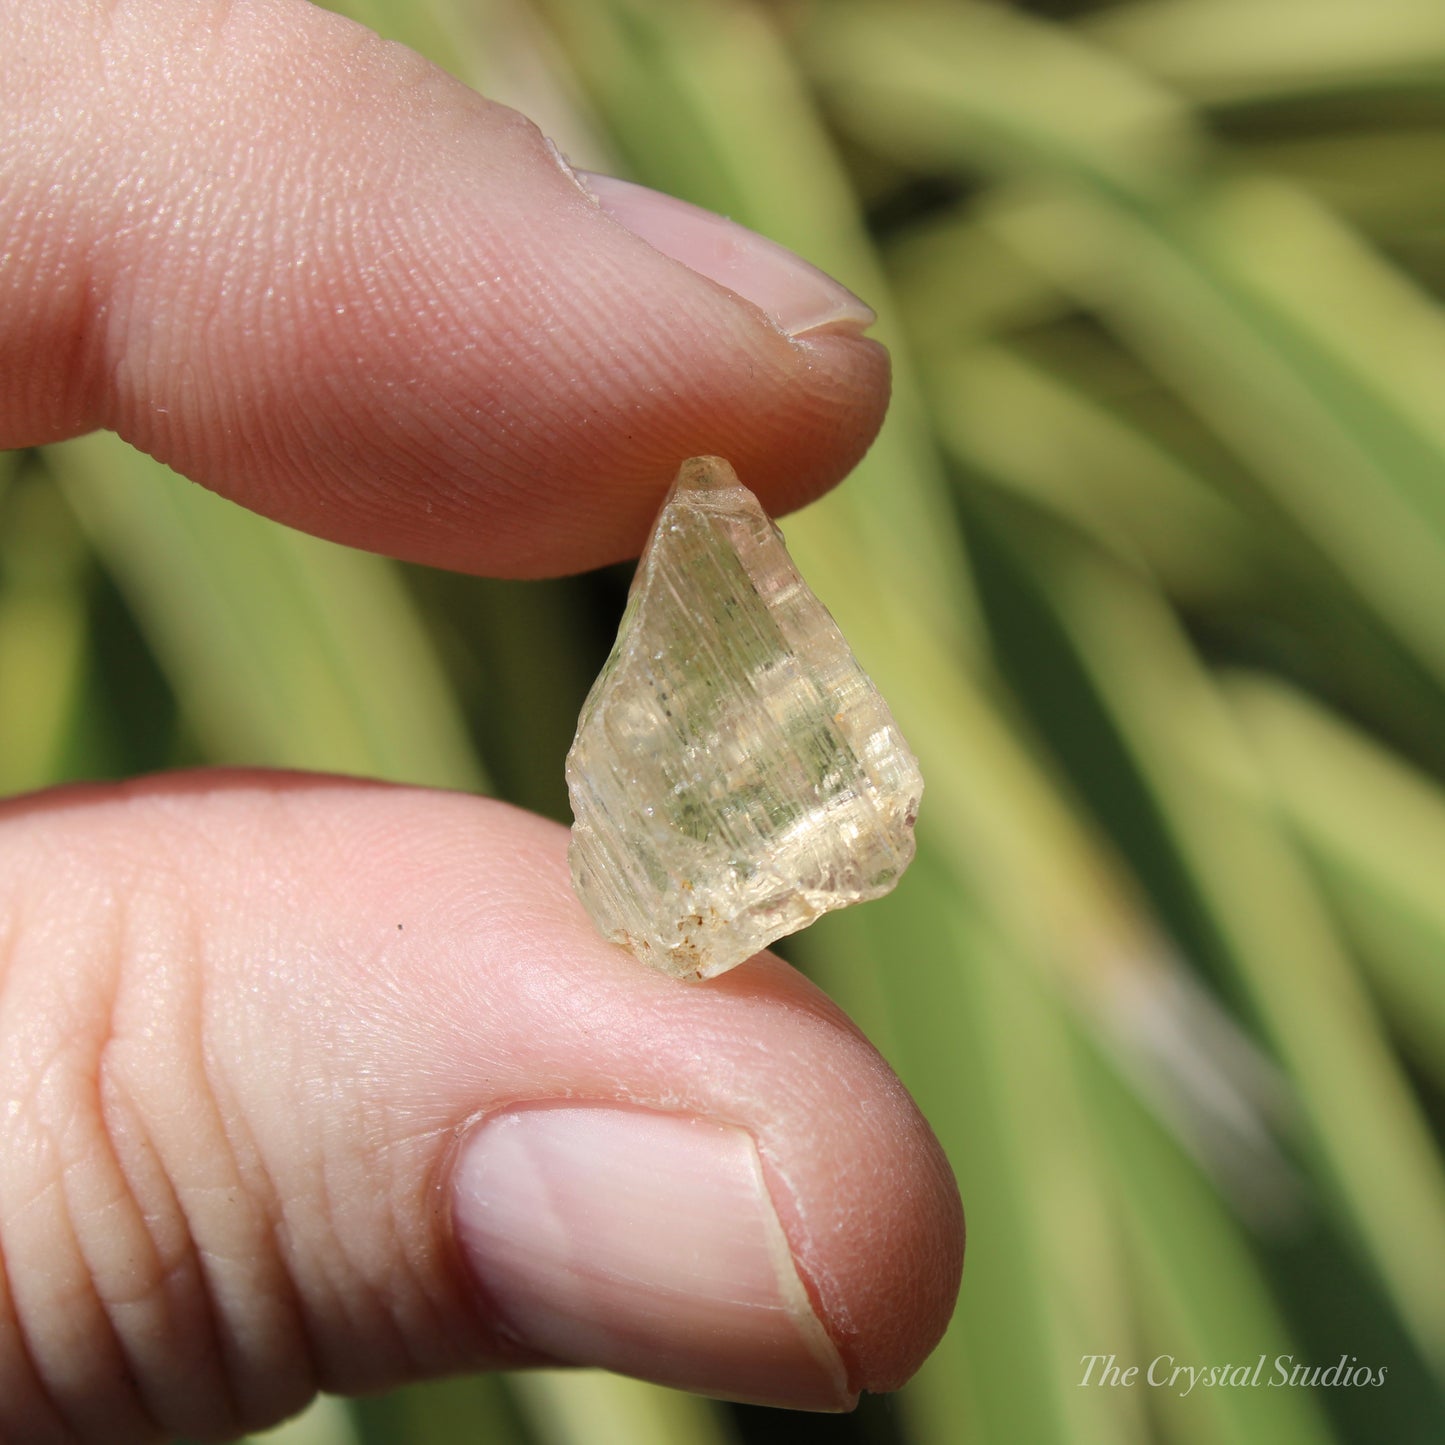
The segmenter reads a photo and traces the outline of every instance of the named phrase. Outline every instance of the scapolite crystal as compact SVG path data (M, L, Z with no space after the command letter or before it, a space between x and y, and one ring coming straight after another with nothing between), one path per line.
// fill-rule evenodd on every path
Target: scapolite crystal
M603 935L655 967L690 980L715 976L830 910L889 892L914 855L913 827L922 790L919 768L885 704L827 612L794 568L780 533L726 461L706 456L683 464L642 554L614 648L584 703L566 768L574 822L569 857L576 892Z

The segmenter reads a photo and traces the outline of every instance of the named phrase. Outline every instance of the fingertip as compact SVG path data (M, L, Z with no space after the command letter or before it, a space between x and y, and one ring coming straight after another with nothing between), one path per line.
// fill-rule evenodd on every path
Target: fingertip
M957 1290L963 1226L951 1173L931 1132L891 1069L824 993L765 954L716 980L691 985L649 970L597 935L568 884L565 829L500 804L457 795L291 775L203 773L19 801L0 820L12 916L39 929L7 942L60 1034L104 1041L110 1071L141 1113L133 1138L165 1162L163 1174L129 1174L136 1221L162 1220L200 1259L227 1261L224 1291L174 1297L151 1280L157 1316L179 1332L199 1308L240 1352L224 1361L228 1391L269 1419L283 1391L369 1389L434 1373L549 1358L607 1365L724 1396L816 1409L846 1408L859 1391L896 1388L941 1337ZM223 1410L145 1323L126 1316L128 1359L147 1361L141 1385L168 1409ZM69 1330L41 1254L24 1258L46 1329ZM93 1251L99 1290L133 1288L135 1263L110 1248ZM105 1147L83 1154L93 1181L118 1166ZM83 1089L94 1070L86 1055L66 1075ZM26 1057L0 1049L20 1082Z
M825 1068L814 1061L812 1070L827 1081L826 1089L801 1099L807 1113L788 1114L784 1133L762 1139L764 1170L799 1272L844 1362L853 1392L887 1393L905 1385L939 1343L954 1313L961 1281L965 1240L963 1208L953 1171L935 1135L900 1081L867 1038L823 995L830 1034Z
M526 516L497 565L505 575L528 577L575 571L637 557L683 461L696 456L725 456L771 517L783 517L826 495L863 458L882 424L889 398L891 362L887 349L873 339L844 331L824 332L785 343L791 354L769 388L756 388L752 377L716 379L705 408L676 417L639 416L620 446L598 445L570 471L561 463L566 482L556 490L544 491L544 478L536 477ZM599 418L593 441L608 423Z
M207 8L186 28L157 23L155 3L118 7L97 36L85 6L31 18L19 47L52 51L40 96L27 93L25 167L10 198L51 197L50 210L0 221L41 233L0 285L0 332L19 384L0 403L0 440L20 446L100 424L231 499L306 531L382 553L465 571L525 577L581 570L632 555L680 461L697 454L727 455L774 513L802 505L842 478L872 441L887 402L887 354L858 333L868 309L829 278L760 237L650 192L642 210L610 182L610 213L573 181L535 126L355 25L292 0ZM69 50L100 57L92 75L62 61ZM114 88L113 105L95 100L96 75ZM688 226L657 225L658 213L690 216Z
M733 464L772 516L784 516L818 499L845 477L867 453L884 420L891 393L891 359L886 347L874 339L845 329L816 331L794 343L802 350L805 366L796 401L778 420L777 431L767 441L733 447L741 456ZM697 455L722 454L704 451Z
M956 1307L966 1246L963 1207L952 1167L932 1129L896 1073L858 1026L819 986L770 951L703 983L684 982L643 967L620 948L603 943L572 892L563 846L566 832L523 813L512 819L525 842L526 888L548 902L545 914L531 914L554 962L545 996L548 1016L607 1020L608 1046L634 1061L622 1096L631 1104L739 1126L754 1140L767 1193L809 1303L842 1361L849 1395L897 1390L912 1377L943 1336ZM590 1025L585 1031L588 1051L597 1045Z

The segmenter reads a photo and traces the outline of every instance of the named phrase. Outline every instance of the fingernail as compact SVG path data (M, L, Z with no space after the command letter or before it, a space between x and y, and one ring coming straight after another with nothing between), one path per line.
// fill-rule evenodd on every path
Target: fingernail
M634 183L593 173L573 171L578 181L608 215L664 254L738 294L762 310L782 331L794 338L825 328L861 332L877 319L872 309L830 276L782 246L720 215Z
M504 1334L560 1362L598 1366L680 1389L744 1402L818 1411L841 1411L855 1404L841 1360L808 1299L766 1187L757 1148L748 1132L712 1121L601 1106L540 1106L515 1109L487 1120L462 1146L456 1167L453 1202L456 1236L488 1309Z

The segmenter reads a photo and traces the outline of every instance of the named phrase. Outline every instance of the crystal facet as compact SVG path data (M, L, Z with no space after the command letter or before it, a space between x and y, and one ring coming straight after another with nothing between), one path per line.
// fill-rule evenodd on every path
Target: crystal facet
M575 820L569 856L575 889L600 931L647 963L683 978L706 978L725 971L825 912L889 892L914 854L913 826L922 789L919 768L882 700L829 614L797 573L777 529L725 460L705 456L683 464L642 555L614 648L583 706L566 769Z

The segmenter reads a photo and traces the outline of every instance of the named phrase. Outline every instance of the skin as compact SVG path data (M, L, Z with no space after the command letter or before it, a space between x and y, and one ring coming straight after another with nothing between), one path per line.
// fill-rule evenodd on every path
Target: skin
M857 1389L896 1388L931 1350L951 1313L963 1246L957 1191L933 1136L881 1058L821 992L766 954L704 987L654 976L599 940L569 889L563 829L488 800L340 780L253 772L196 774L35 794L0 806L0 1439L142 1441L177 1433L224 1439L297 1410L314 1390L355 1391L530 1358L500 1333L451 1245L440 1192L466 1123L513 1101L575 1098L695 1113L751 1132L797 1266ZM790 339L746 301L654 250L596 208L558 164L534 126L348 22L293 0L13 0L0 14L0 446L26 446L108 426L198 481L268 516L341 542L444 567L507 576L553 575L633 555L681 457L726 454L773 512L804 504L842 477L871 440L887 403L887 356L848 324Z

